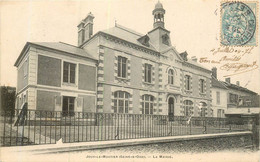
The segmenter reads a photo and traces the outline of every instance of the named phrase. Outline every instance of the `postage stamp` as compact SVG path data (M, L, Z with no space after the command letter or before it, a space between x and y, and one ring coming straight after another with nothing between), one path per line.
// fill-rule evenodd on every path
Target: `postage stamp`
M256 1L223 1L225 2L221 2L221 33L220 38L221 36L221 45L228 46L256 46L257 44L257 28L258 30L257 21L258 5Z

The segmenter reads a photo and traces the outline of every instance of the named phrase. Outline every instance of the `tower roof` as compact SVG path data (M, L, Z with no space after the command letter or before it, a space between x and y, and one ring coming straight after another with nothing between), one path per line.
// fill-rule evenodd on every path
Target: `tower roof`
M161 4L159 0L155 6L155 9L163 9L163 7L162 2Z

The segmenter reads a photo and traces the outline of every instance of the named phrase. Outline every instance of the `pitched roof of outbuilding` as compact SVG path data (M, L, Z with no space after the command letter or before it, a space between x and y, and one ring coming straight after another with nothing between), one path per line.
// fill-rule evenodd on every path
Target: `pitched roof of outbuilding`
M257 94L257 93L248 89L244 87L239 86L235 84L230 83L222 81L220 82L225 85L227 88L232 89L233 89L246 92L248 93L255 94L253 95Z
M211 81L212 79L212 87L224 89L228 89L222 82L217 80L213 75Z
M18 58L15 63L15 64L13 65L18 66L19 61L23 56L23 54L29 45L35 45L40 47L47 48L59 51L64 52L77 56L85 57L93 60L97 60L95 58L84 50L78 47L68 44L61 42L27 42Z

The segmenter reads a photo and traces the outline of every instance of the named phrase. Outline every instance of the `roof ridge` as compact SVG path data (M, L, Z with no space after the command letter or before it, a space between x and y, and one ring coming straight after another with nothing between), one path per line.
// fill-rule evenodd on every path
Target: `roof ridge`
M74 45L63 42L59 41L58 43L66 44L67 45L72 46L80 49L83 49L79 47Z
M133 30L123 26L116 23L115 26L116 27L126 31L130 33L134 34L138 36L144 36L144 35Z

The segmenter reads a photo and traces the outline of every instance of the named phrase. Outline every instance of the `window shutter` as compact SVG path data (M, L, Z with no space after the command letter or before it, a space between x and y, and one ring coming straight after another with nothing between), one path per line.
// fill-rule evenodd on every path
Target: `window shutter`
M57 106L61 106L61 96L56 96L56 104Z
M62 107L61 109L62 103L62 97L59 95L55 97L55 111L62 111Z
M201 87L201 82L202 82L200 78L199 83L199 92L201 93L202 92Z
M184 76L184 89L188 89L186 88L187 76Z
M203 85L204 91L205 94L206 92L206 79L204 82L204 87Z
M77 100L77 104L76 111L79 112L83 112L83 97L78 97Z

